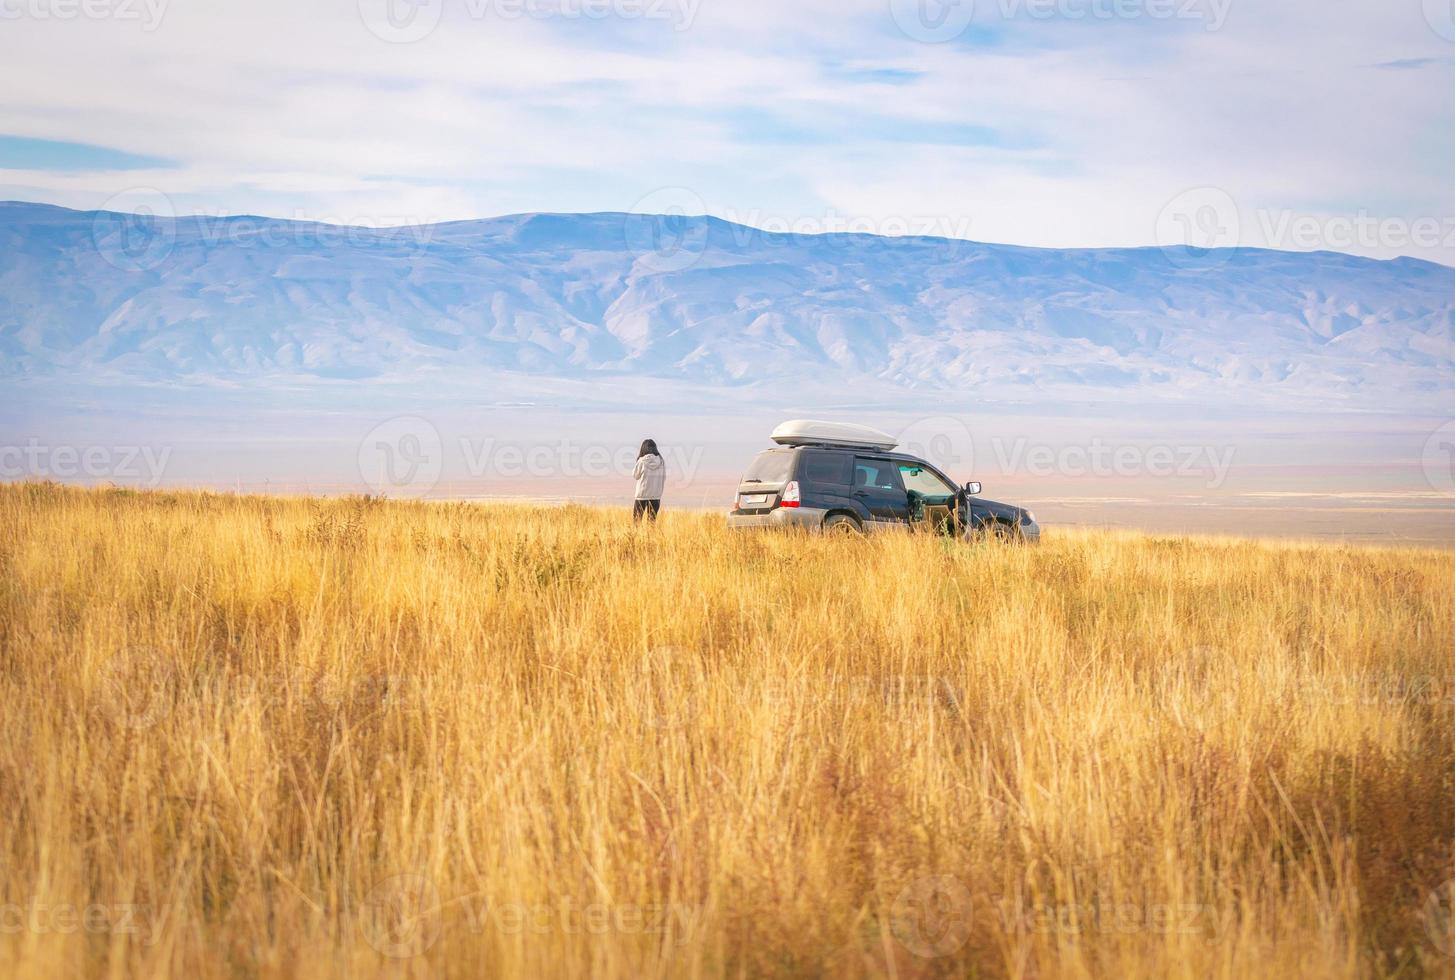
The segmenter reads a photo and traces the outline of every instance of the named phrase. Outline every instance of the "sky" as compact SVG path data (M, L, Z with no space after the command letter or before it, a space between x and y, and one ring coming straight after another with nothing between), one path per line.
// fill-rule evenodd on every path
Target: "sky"
M0 0L0 197L93 209L255 214L366 225L417 224L531 211L704 212L770 230L930 234L1038 246L1249 245L1455 261L1455 0L556 0Z

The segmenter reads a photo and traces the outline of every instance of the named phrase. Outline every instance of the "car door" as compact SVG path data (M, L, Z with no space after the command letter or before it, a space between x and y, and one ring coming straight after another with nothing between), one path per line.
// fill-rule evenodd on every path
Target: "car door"
M898 469L907 493L912 524L926 531L938 531L944 528L957 495L956 488L929 466L919 461L899 460Z
M908 497L897 464L889 459L861 455L855 457L853 496L868 512L870 521L883 525L890 524L907 524L909 519Z
M800 483L804 506L827 510L852 508L854 502L852 497L854 468L853 452L833 449L805 449L800 454L796 477Z

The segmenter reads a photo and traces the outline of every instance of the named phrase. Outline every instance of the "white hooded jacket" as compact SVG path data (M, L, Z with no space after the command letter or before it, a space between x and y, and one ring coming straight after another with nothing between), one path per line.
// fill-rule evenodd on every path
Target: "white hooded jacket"
M662 499L665 482L665 463L660 455L650 454L639 458L636 462L633 474L636 481L635 500L658 500Z

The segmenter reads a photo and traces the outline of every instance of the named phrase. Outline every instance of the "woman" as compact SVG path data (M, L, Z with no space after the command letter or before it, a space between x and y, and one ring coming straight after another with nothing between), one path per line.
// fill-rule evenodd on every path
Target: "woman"
M657 516L665 483L665 464L653 439L646 439L641 445L633 473L636 483L635 501L633 511L633 522L639 522L644 514L654 522Z

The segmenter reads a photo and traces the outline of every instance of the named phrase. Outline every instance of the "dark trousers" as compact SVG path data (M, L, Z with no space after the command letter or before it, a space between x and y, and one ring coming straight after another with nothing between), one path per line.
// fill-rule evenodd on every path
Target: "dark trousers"
M633 510L633 522L639 522L644 515L651 521L655 522L660 509L660 499L652 500L635 500Z

